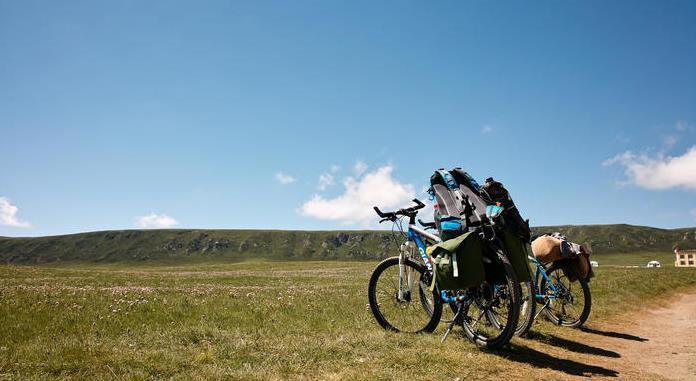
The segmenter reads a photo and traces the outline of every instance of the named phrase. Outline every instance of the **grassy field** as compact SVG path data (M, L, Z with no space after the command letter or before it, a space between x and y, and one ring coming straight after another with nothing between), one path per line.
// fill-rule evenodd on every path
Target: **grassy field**
M299 262L295 261L165 266L80 265L52 267L0 266L0 379L185 379L404 379L413 377L431 379L481 379L500 376L518 379L535 379L548 370L540 361L551 361L544 354L530 348L530 340L513 339L513 348L495 353L481 351L468 342L459 328L443 345L439 343L442 327L433 335L412 335L388 333L379 328L367 308L366 284L375 262ZM696 286L696 269L632 269L600 267L591 284L594 302L590 322L607 320L650 303L657 303L670 293L683 288ZM539 320L533 328L533 340L543 343L555 338L572 336L572 331L555 327Z
M656 260L660 262L662 266L670 267L674 267L675 256L674 252L666 251L660 252L638 252L617 254L595 255L591 255L591 260L597 260L601 267L605 265L616 266L638 266L645 267L649 261Z

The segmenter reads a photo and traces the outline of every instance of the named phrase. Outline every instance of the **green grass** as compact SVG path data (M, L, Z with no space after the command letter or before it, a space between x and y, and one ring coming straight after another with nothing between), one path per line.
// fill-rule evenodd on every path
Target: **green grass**
M636 266L645 267L649 261L656 260L660 262L663 267L674 267L675 255L673 252L634 252L636 253L605 254L591 255L591 260L594 260L598 262L600 266Z
M377 326L367 307L366 284L375 262L294 262L215 263L171 266L82 265L51 267L0 266L0 379L186 379L386 379L425 378L448 379L463 378L482 379L503 376L532 380L542 374L537 366L499 354L481 351L468 342L458 329L443 345L439 343L442 327L433 335L410 335L385 332ZM606 320L662 298L677 289L696 286L696 270L675 268L635 269L600 267L591 284L594 303L590 321ZM571 332L542 322L533 326L543 340L545 334L567 335ZM515 346L525 351L527 340L514 339Z

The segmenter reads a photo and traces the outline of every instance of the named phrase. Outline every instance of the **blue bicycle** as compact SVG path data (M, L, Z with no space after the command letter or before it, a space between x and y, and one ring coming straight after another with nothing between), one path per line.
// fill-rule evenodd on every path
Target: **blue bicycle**
M484 264L500 271L491 271L491 277L478 286L463 290L440 290L436 287L430 288L433 275L433 264L427 253L426 244L434 244L442 241L439 237L416 225L416 214L426 205L414 198L416 206L385 213L374 207L381 218L380 222L391 221L402 231L402 218L409 218L406 243L401 244L399 255L385 259L377 265L370 278L368 288L368 296L370 308L377 321L383 328L394 331L417 333L434 331L441 320L443 304L448 304L455 314L443 337L443 341L454 325L461 325L467 337L478 346L489 348L498 348L506 344L514 333L519 314L520 288L502 245L495 236L495 226L491 223L476 228L483 237L486 230L492 235L485 239ZM420 223L432 228L434 224Z
M591 308L591 293L586 279L578 274L569 263L570 259L562 259L547 264L543 264L533 256L528 256L529 262L533 268L532 282L522 283L522 302L520 308L520 321L515 332L518 336L526 335L538 315L543 313L548 320L557 325L574 328L580 327L588 319ZM541 310L536 313L536 304L541 304Z

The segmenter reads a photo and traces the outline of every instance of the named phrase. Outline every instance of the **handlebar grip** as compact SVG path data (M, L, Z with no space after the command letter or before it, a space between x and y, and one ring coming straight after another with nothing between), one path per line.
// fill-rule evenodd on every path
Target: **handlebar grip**
M436 228L436 223L434 222L430 222L430 223L422 221L421 219L418 219L418 223L427 228Z
M414 208L417 210L417 209L421 209L425 207L425 204L421 202L421 201L416 198L415 197L412 201L418 205Z
M374 206L373 208L378 215L383 218L385 217L385 214L382 212L380 210L377 206Z

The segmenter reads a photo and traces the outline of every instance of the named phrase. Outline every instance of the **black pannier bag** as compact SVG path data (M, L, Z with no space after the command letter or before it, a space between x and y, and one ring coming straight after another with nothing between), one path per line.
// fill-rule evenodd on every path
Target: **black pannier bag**
M530 241L531 233L528 222L523 219L509 193L502 184L489 177L481 188L481 196L490 204L494 204L499 203L504 209L502 223L502 237L499 237L503 243L510 262L515 271L518 281L523 282L531 281L531 276L528 265L528 255L531 255Z
M528 222L523 219L509 193L503 184L489 177L481 188L482 197L490 204L500 203L504 208L504 229L513 233L526 242L531 242L531 231Z

